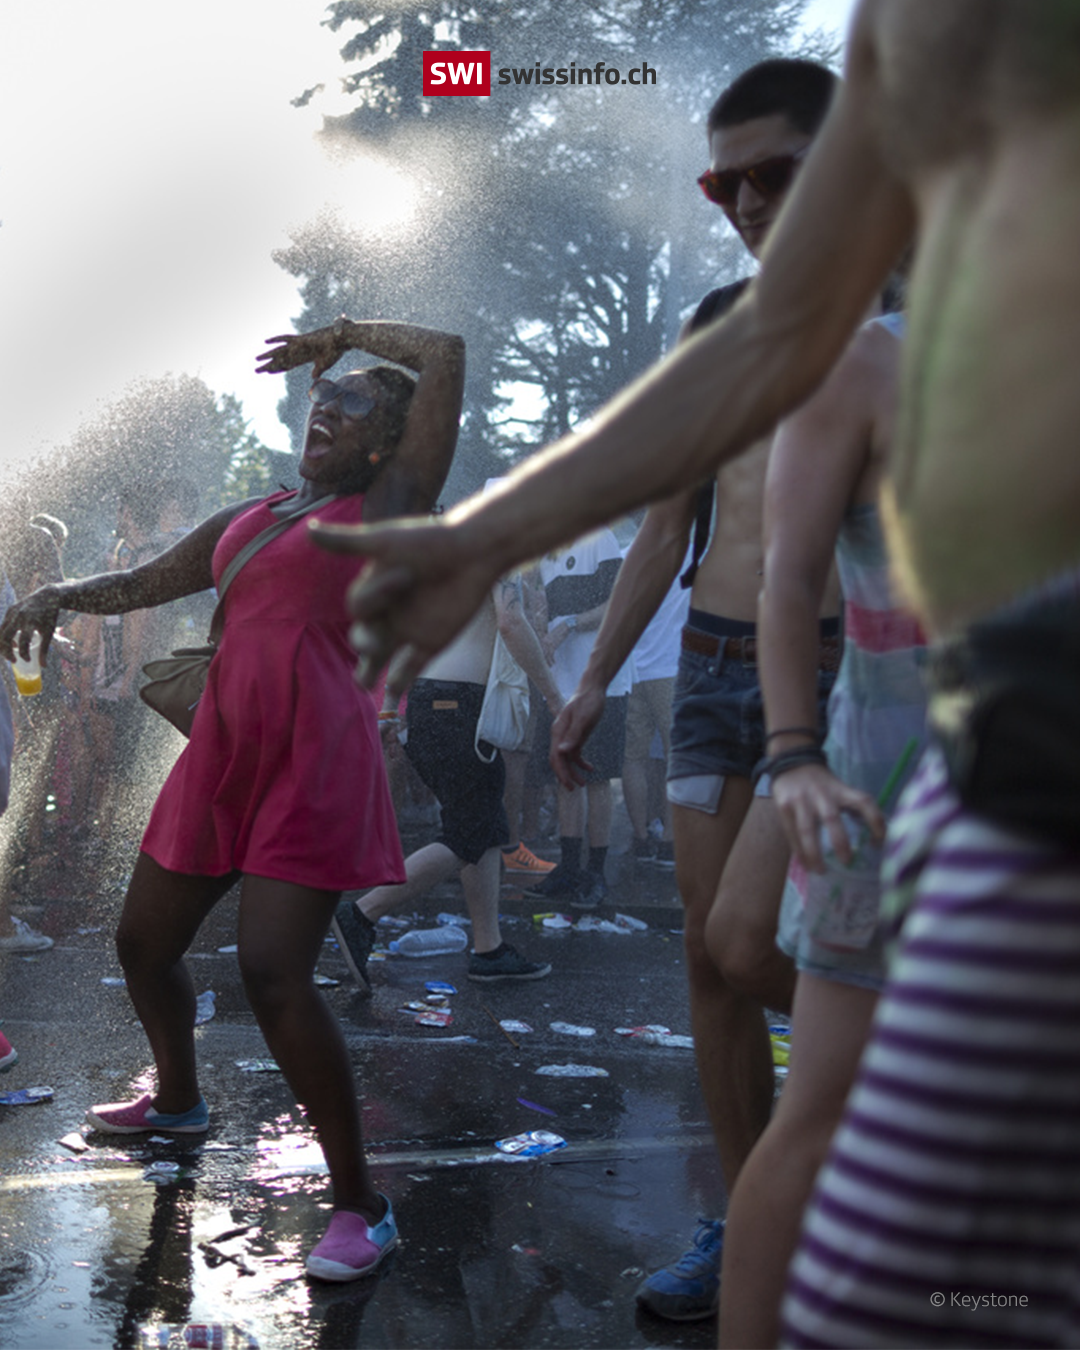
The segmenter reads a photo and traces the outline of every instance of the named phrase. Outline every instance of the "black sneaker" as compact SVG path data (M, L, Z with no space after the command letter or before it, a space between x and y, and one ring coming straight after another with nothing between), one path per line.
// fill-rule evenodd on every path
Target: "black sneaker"
M343 959L363 995L370 996L373 991L367 973L367 962L376 941L376 927L358 909L352 900L343 900L338 905L331 923L331 930L338 942Z
M650 835L643 839L634 838L632 842L632 855L636 861L652 861L656 856L656 842Z
M571 904L574 908L583 909L595 909L606 897L609 891L603 874L586 872L582 879L577 891L571 900Z
M552 968L550 964L530 961L517 952L515 948L504 942L494 953L480 955L471 952L468 960L467 979L478 982L519 981L537 980L548 975Z
M576 894L584 878L584 874L578 869L565 868L560 864L547 876L523 887L526 894L547 899L570 899Z

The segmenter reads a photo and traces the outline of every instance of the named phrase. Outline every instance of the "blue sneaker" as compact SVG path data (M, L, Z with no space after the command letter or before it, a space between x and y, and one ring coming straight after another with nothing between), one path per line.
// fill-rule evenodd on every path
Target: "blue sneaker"
M722 1221L700 1219L692 1247L673 1263L651 1274L638 1288L636 1298L639 1305L655 1315L673 1321L693 1321L708 1318L717 1312L719 1303L720 1271L724 1226Z

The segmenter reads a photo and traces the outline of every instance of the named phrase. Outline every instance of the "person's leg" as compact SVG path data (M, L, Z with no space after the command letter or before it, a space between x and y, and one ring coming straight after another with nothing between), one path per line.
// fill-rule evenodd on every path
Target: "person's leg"
M501 851L498 846L487 850L477 863L465 865L461 872L461 882L472 928L472 945L474 953L481 954L496 950L502 945L498 911Z
M384 1206L371 1181L363 1151L359 1108L350 1060L339 1025L313 983L314 971L339 895L266 878L247 875L242 884L238 941L240 967L247 995L269 1049L314 1128L326 1160L333 1189L335 1209L357 1212L372 1226L384 1217Z
M635 841L644 845L648 840L648 822L647 806L648 800L647 759L632 759L628 756L624 761L622 769L623 796Z
M149 1041L157 1069L158 1089L152 1100L153 1109L169 1115L187 1112L200 1101L195 1061L194 1030L196 996L184 956L206 915L233 884L234 878L193 876L167 871L146 854L140 853L133 870L116 936L116 946L130 997Z
M839 1120L857 1069L877 999L874 991L802 972L798 979L792 1018L792 1055L790 1072L775 1112L739 1174L728 1207L722 1266L724 1291L720 1319L720 1345L734 1348L776 1345L779 1326L779 1309L789 1262L797 1241L803 1211Z
M705 926L725 868L753 794L749 780L735 777L719 783L719 800L714 799L717 783L713 782L708 803L699 808L675 802L673 809L677 884L684 909L684 949L688 983L691 1028L701 1090L719 1152L722 1176L729 1191L753 1141L745 1122L750 1113L743 1101L747 1095L738 1077L745 1061L738 1032L746 1029L745 1000L727 986L705 947ZM636 1299L646 1310L671 1320L696 1320L713 1315L719 1298L719 1268L724 1226L716 1219L699 1226L692 1246L676 1261L651 1273L637 1290ZM760 1007L756 1018L763 1024Z
M624 757L622 767L623 797L632 830L636 857L648 857L648 832L646 767L652 730L646 684L638 683L633 687L628 698Z
M613 797L610 780L606 780L602 782L590 783L587 788L588 834L590 851L600 848L606 850L609 844L613 812Z
M355 902L357 910L372 923L404 905L420 898L442 881L455 874L462 866L462 860L443 843L435 842L416 851L405 860L406 880L403 884L379 886L368 892Z
M747 779L732 777L725 780L716 814L677 805L673 806L677 884L684 908L684 944L689 993L690 1017L700 1084L716 1140L726 1187L730 1188L765 1121L754 1107L761 1092L748 1090L745 1044L753 1016L755 1031L765 1026L760 1007L728 985L710 953L706 939L706 927L724 872L752 799L751 785Z
M521 749L501 752L505 768L506 778L504 793L504 802L508 823L510 838L507 847L507 852L512 852L521 841L521 819L524 795L526 770L531 749L527 746Z

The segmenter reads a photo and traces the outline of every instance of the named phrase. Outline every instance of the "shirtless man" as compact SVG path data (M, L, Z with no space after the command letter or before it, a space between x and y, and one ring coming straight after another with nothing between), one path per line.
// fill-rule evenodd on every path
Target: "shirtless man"
M1069 806L1071 781L1051 760L1056 748L1076 767L1076 593L1002 609L1080 565L1080 460L1072 449L1080 401L1071 355L1080 339L1080 5L1066 0L861 0L850 35L845 83L772 236L761 275L729 318L687 344L576 436L513 474L500 496L465 505L434 530L389 529L347 539L347 547L379 558L352 598L362 658L377 667L399 646L410 648L403 676L458 628L499 573L609 518L697 482L805 399L831 368L896 259L918 230L898 424L885 503L902 582L940 654L930 712L948 742L967 741L948 782L933 750L897 812L887 873L915 894L851 1099L810 1205L790 1278L785 1333L790 1343L844 1345L1075 1344L1080 1087L1074 1028L1080 1020L1080 869L1076 853L998 822L999 806L963 767L1003 758L990 723L972 725L967 715L979 694L978 665L1012 658L1011 684L1042 675L1043 690L1016 703L1049 726L1032 726L996 777L1007 786L1023 772L1039 791L1019 795L1013 808Z
M742 458L724 465L715 479L716 529L693 575L689 620L682 637L668 769L678 887L684 908L684 937L691 1017L699 1075L729 1194L750 1150L768 1122L774 1094L771 1048L762 1008L789 1011L794 983L793 963L775 947L777 917L787 865L785 836L768 795L754 795L749 776L766 751L759 679L752 645L763 564L762 501L771 437L764 437ZM756 258L781 207L791 177L827 112L836 81L831 71L810 61L772 60L745 71L717 101L706 120L712 170L702 180ZM585 673L552 731L552 761L563 787L573 787L587 739L603 714L607 686L629 655L681 570L700 507L701 490L692 488L650 509L623 563ZM679 1260L650 1274L637 1291L637 1301L651 1312L679 1321L711 1316L717 1307L723 1226L717 1219L700 1225L692 1245ZM743 286L737 284L709 294L683 329L684 340L734 303ZM836 584L823 599L823 665L838 668ZM819 721L833 676L824 670L819 679ZM729 177L733 169L764 165L761 175ZM721 193L711 184L733 185Z

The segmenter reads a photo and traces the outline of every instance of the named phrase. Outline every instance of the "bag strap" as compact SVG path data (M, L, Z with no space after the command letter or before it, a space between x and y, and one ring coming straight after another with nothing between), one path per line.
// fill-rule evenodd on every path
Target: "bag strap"
M328 504L336 499L337 494L326 494L313 502L294 510L259 533L237 553L223 571L218 587L218 600L212 617L208 639L211 645L218 646L224 627L224 600L226 592L238 573L255 554L283 533L301 517Z

